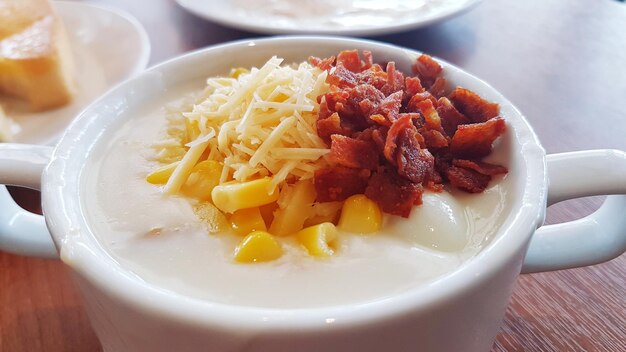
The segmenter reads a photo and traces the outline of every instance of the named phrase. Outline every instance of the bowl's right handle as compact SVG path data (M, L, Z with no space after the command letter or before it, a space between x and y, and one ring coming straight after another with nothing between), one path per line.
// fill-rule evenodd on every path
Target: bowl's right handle
M0 143L0 250L16 254L48 258L58 258L58 254L44 220L43 216L26 211L16 204L4 185L12 185L36 189L40 188L41 175L51 156L52 147L21 144Z
M528 273L557 270L597 264L617 257L626 251L626 153L618 150L591 150L585 151L548 155L547 159L549 184L548 195L548 206L564 200L597 195L609 195L600 208L592 214L575 221L543 226L536 231L532 239L521 272Z

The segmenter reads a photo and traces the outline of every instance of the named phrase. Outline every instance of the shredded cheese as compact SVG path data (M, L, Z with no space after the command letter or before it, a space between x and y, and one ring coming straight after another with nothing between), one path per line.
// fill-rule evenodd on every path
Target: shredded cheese
M219 161L223 166L220 183L233 181L242 182L265 176L272 176L272 186L279 186L285 181L294 182L298 180L312 178L314 171L327 165L325 157L329 150L324 142L317 136L315 125L319 111L318 96L327 92L329 86L325 82L327 73L307 63L302 63L296 66L280 66L283 60L273 56L260 69L236 70L237 76L208 78L205 91L191 103L176 113L170 113L170 125L167 138L155 144L163 162L178 162L163 191L169 194L176 193L185 182L194 166L202 158Z

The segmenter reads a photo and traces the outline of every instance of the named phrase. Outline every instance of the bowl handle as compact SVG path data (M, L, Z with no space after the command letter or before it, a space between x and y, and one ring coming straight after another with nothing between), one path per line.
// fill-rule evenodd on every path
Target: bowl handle
M597 264L617 257L626 251L626 153L618 150L591 150L585 151L548 155L547 159L549 184L548 195L548 206L564 200L597 195L609 195L599 209L590 215L574 221L540 227L535 233L530 243L521 272L528 273L564 269Z
M17 254L47 258L58 258L58 253L47 228L43 216L26 211L16 204L4 185L12 185L36 189L40 189L42 171L49 161L53 147L5 143L0 143L0 250Z

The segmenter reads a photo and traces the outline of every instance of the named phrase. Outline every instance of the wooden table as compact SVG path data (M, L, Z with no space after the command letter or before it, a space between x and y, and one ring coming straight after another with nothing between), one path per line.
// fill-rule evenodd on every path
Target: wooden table
M549 153L584 149L605 148L626 149L626 5L608 0L536 0L530 1L492 0L457 18L427 28L373 39L421 50L447 60L488 81L512 101L528 117ZM586 268L521 276L492 351L626 351L626 254L610 262ZM0 351L97 351L101 349L87 319L67 271L60 262L26 258L0 253ZM151 63L156 63L190 50L235 39L260 36L215 25L188 14L171 0L109 0L110 4L124 9L136 16L147 29L153 48ZM587 215L600 205L602 198L589 198L556 205L549 210L548 222L559 222ZM38 195L31 191L13 190L15 197L27 207L38 209Z

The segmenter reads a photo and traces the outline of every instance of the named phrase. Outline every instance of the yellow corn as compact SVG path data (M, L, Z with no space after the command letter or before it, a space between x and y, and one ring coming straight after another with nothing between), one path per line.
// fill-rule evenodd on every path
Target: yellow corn
M235 211L230 218L231 226L236 233L243 236L248 234L254 231L266 231L267 229L264 220L258 207L253 207L255 208L242 209Z
M318 257L328 257L333 255L334 251L332 247L337 238L337 230L334 224L327 222L305 228L296 233L296 236L298 240L307 250L310 255Z
M190 175L185 183L181 188L181 193L187 196L195 198L200 200L211 201L211 196L213 188L219 184L220 177L222 169L222 165L218 162L213 160L206 160L200 162L194 166Z
M248 73L249 71L248 69L241 67L237 67L239 68L235 68L231 69L229 76L236 79L242 74Z
M265 262L274 260L280 257L283 251L279 243L270 233L263 231L254 231L245 237L235 249L234 256L235 261L243 263Z
M213 233L225 231L229 226L228 221L223 213L220 212L213 204L206 202L201 202L193 206L193 210L196 215L207 226L210 233Z
M376 232L381 228L382 220L382 214L377 204L364 195L360 194L361 195L354 195L345 200L340 217L338 225L340 230L350 232L362 234Z
M306 219L312 215L312 205L316 196L316 192L313 184L311 180L302 180L297 182L289 192L285 199L281 199L282 205L274 214L274 218L270 226L270 232L276 235L284 236L293 234L302 229Z
M146 179L149 183L154 184L166 184L179 162L175 162L170 164L163 166L159 168L147 175Z
M271 177L266 177L261 179L240 183L228 183L219 185L213 188L212 195L212 199L215 205L221 210L227 213L232 213L237 210L255 207L271 203L277 200L279 196L279 192L277 188L271 189Z

